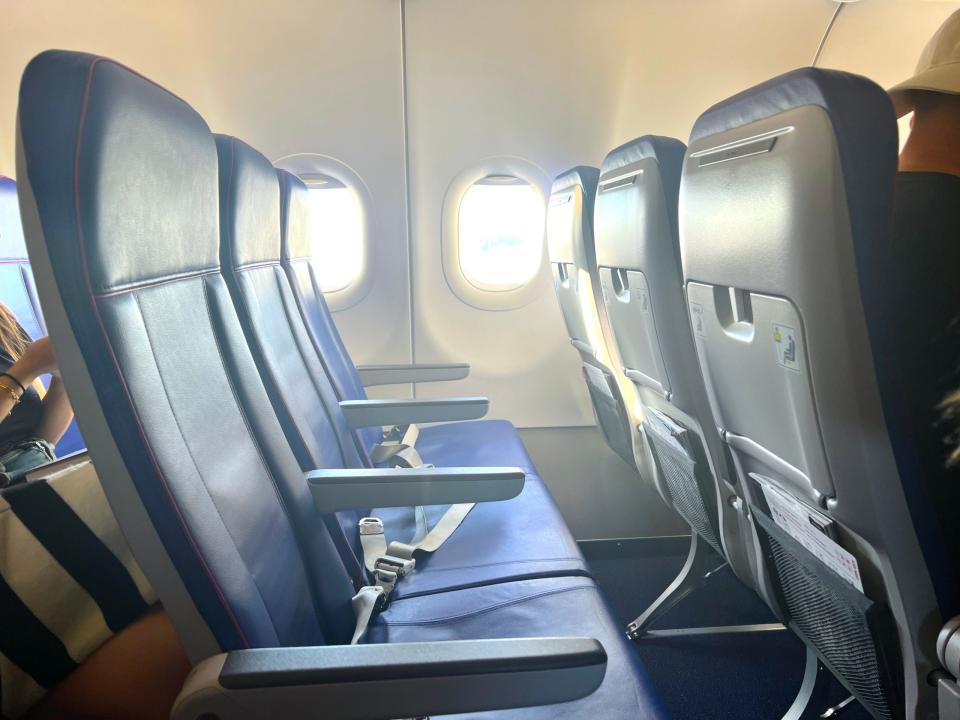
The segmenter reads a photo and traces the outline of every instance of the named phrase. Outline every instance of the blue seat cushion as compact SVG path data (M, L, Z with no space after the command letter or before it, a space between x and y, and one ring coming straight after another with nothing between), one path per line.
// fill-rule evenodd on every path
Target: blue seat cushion
M369 643L437 641L571 635L593 637L602 643L608 655L607 671L601 687L593 694L580 700L557 705L471 714L471 720L494 719L541 720L561 718L594 718L606 720L650 720L667 717L634 648L614 620L604 599L592 580L585 578L544 578L492 585L394 601L371 625L367 639Z
M454 422L420 428L416 448L424 462L441 467L462 467L517 466L529 473L537 473L536 469L515 427L507 420L479 420L481 421Z
M416 569L398 584L395 597L404 597L474 586L537 577L586 576L589 570L548 489L539 477L528 474L522 494L510 500L477 504L459 527L435 553L418 557ZM413 512L408 507L376 510L375 515L383 520L388 530L387 541L410 539L414 533ZM424 507L430 528L436 523L448 506Z

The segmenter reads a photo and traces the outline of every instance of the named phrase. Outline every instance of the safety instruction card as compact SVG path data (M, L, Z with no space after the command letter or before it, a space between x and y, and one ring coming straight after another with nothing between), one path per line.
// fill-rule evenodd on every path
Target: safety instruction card
M817 558L859 591L863 593L863 586L856 558L837 543L831 536L833 529L833 520L826 516L811 509L774 485L770 479L755 473L749 475L758 482L763 490L772 518L778 526Z

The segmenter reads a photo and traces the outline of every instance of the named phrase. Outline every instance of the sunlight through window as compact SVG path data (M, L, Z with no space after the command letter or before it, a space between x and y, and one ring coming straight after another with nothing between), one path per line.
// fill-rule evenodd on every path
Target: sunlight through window
M529 282L537 273L541 265L544 222L544 210L541 197L531 185L513 176L490 176L472 185L463 196L459 209L458 228L459 255L462 272L471 283L482 289L500 291L515 289Z
M331 178L310 177L305 179L310 190L312 239L312 250L315 261L314 267L322 292L329 293L343 290L360 277L364 261L362 207L354 190Z

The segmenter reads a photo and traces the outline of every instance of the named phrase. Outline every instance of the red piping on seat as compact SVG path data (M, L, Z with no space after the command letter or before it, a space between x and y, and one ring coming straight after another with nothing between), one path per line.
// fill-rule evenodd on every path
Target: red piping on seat
M89 300L116 373L119 379L137 426L138 431L170 504L187 539L203 570L239 636L244 647L249 648L251 645L191 534L149 442L121 370L97 305L97 297L93 290L86 251L80 208L80 159L85 123L95 67L101 61L114 62L102 57L96 57L90 64L86 78L77 134L74 164L74 198L77 229L83 272ZM131 70L129 71L145 80L142 76ZM113 63L120 67L129 70L118 63ZM147 80L158 87L154 82Z

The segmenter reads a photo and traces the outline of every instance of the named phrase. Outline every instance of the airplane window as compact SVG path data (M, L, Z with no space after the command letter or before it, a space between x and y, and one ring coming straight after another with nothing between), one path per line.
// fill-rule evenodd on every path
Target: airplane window
M513 290L526 284L538 273L542 258L544 221L544 209L541 197L530 184L516 177L507 175L490 175L471 185L464 194L460 203L458 219L458 239L461 270L469 282L480 289L494 291Z
M311 204L312 245L318 282L324 293L331 293L345 289L359 278L363 270L364 258L363 235L363 214L361 204L354 189L327 175L312 174L302 178L308 187Z

